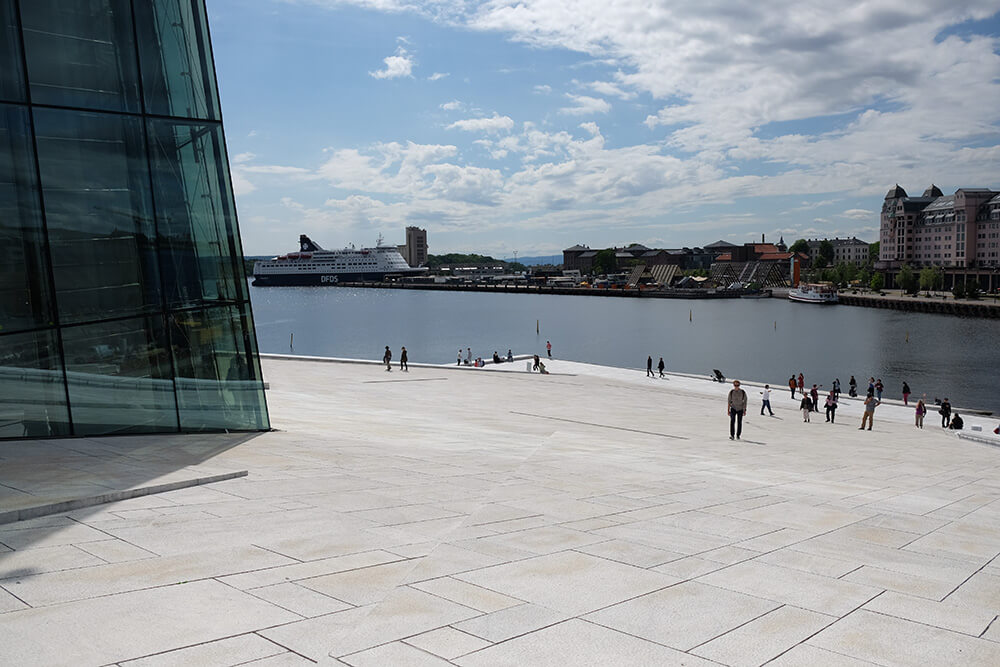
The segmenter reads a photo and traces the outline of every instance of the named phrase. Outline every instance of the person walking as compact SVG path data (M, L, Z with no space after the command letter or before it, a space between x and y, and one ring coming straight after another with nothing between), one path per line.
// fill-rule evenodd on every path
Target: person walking
M818 385L813 384L810 392L810 396L812 403L813 411L819 412L818 405L818 398L819 394L818 389Z
M853 398L853 397L857 397L857 382L853 375L851 375L849 383L849 396Z
M864 401L864 412L862 421L859 430L864 430L866 421L868 425L868 430L872 430L874 413L876 408L880 403L873 394L869 394Z
M794 375L789 379L788 385L790 389L791 394L791 398L794 399L795 397L796 386L796 381Z
M653 364L651 356L647 356L647 377L655 377L653 373L652 368Z
M798 389L800 394L804 394L805 387L804 378L803 374L800 372L797 379L797 383Z
M839 378L836 378L833 383L833 391L839 401L839 396L841 393L841 384Z
M838 406L838 399L836 394L832 389L826 398L825 402L826 422L835 423L835 413Z
M810 416L813 409L813 405L809 395L803 393L800 403L800 409L803 415L803 421L807 423L811 421Z
M391 361L392 355L389 346L385 346L385 350L383 358L383 363L385 364L387 372L391 372Z
M471 365L472 363L472 357L471 348L469 347L466 351L466 355L465 364L467 365Z
M539 370L539 366L541 362L540 363L539 355L535 354L534 356L533 354L533 366L532 370L535 371Z
M764 390L760 392L762 396L762 404L760 413L762 417L764 415L764 411L766 408L770 416L774 416L773 412L770 405L770 398L771 390L769 384L766 384Z
M904 402L904 406L908 405L908 398L911 393L909 385L904 380L902 387L902 394Z
M918 399L915 410L915 427L922 429L923 427L923 420L925 415L927 411L926 406L923 399Z
M659 358L658 367L659 375L660 379L665 377L664 371L665 367L665 365L664 361L662 357Z
M408 373L408 357L406 349L404 345L401 349L400 358L400 370Z
M740 439L742 431L742 422L747 406L747 396L744 390L740 389L740 381L736 380L733 383L733 389L728 393L727 408L728 414L730 418L730 439Z
M948 399L946 396L942 402L939 409L939 413L942 419L942 428L948 428L951 420L951 416L952 408Z
M548 358L550 359L552 358L551 349L552 351L552 346L550 341L547 341L546 347Z
M461 367L462 359L462 350L463 349L459 348L457 356L457 365Z
M881 378L879 378L876 382L874 386L877 400L881 402L882 395L884 388Z
M870 377L868 383L867 396L874 396L875 390L875 381L874 377Z

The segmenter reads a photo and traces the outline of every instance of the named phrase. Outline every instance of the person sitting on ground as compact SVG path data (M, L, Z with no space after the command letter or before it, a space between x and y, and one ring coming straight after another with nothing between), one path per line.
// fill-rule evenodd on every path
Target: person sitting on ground
M540 373L543 374L548 374L548 372L545 367L544 363L539 360L538 363L538 368Z
M494 351L493 356L493 364L497 364L501 363L501 360L497 352L498 351Z
M512 351L509 349L507 354L506 361L509 362L513 362L513 358Z
M948 428L954 430L961 430L964 426L964 422L958 413L953 413L950 424Z

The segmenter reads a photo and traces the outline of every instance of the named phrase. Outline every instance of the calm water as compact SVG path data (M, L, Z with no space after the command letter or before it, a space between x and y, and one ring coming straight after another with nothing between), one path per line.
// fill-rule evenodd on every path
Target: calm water
M287 353L292 332L296 354L380 359L385 345L390 345L397 360L400 346L406 345L411 362L454 363L458 348L472 347L473 356L491 357L494 349L503 356L509 347L516 354L544 353L546 340L551 340L555 358L644 370L647 355L663 356L669 370L708 374L716 367L728 377L758 380L784 387L790 374L804 373L807 384L821 383L828 388L838 376L846 393L849 377L854 374L863 392L868 376L882 377L888 397L899 398L904 379L916 395L948 397L958 406L990 409L1000 414L1000 397L994 377L1000 364L1000 321L843 306L796 304L781 299L680 300L336 288L250 288L261 352Z

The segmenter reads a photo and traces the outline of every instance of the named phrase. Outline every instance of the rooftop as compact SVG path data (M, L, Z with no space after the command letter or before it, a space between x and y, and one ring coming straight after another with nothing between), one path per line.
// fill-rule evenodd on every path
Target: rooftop
M764 664L999 664L1000 646L996 601L1000 596L1000 449L941 431L932 412L923 431L912 425L912 409L888 402L876 411L874 431L858 432L860 403L845 399L833 425L818 415L805 425L787 390L775 385L773 417L758 417L760 387L745 385L751 400L742 441L729 441L724 399L730 386L679 374L652 380L639 371L552 360L547 376L526 372L523 360L482 369L425 366L387 373L379 365L264 358L274 432L259 435L130 437L0 443L0 511L119 485L135 489L247 470L248 475L0 526L0 607L4 628L0 664L151 665L239 663L385 665Z

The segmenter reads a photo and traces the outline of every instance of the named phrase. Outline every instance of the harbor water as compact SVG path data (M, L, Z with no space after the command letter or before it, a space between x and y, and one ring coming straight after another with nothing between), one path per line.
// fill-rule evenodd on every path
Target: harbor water
M837 305L798 304L779 299L678 300L412 290L294 287L250 288L259 345L261 352L380 359L387 344L397 359L400 347L406 345L411 363L455 364L458 349L471 347L473 355L491 359L493 352L544 355L546 342L552 341L553 357L644 371L647 354L653 357L654 366L661 355L670 370L708 375L717 368L727 377L761 381L786 390L788 377L803 372L807 385L817 383L827 390L838 377L846 394L849 377L854 374L863 393L869 376L883 379L886 398L900 398L903 380L908 383L915 397L948 397L955 406L1000 411L1000 397L995 376L1000 364L1000 321Z

